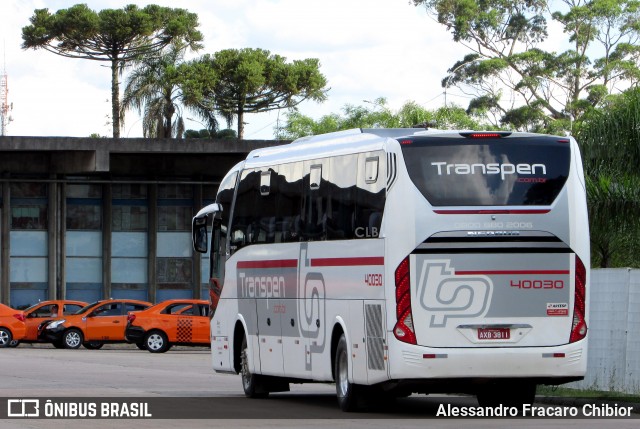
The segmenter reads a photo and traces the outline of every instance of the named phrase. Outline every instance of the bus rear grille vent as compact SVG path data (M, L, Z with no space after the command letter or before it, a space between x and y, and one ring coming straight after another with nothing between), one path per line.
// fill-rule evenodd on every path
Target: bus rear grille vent
M382 306L379 304L366 304L365 309L367 359L368 369L377 370L384 370L384 345L382 319Z

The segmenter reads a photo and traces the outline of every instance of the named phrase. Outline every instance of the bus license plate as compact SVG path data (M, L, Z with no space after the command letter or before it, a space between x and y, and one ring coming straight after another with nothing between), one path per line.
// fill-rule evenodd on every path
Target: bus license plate
M510 328L478 328L478 340L506 340L510 339Z

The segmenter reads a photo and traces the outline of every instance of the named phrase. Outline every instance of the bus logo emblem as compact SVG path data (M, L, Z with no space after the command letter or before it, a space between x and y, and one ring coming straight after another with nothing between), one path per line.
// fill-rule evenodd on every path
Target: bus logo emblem
M419 270L419 277L418 290L421 306L431 314L430 327L445 327L449 318L471 318L481 316L486 313L493 286L491 279L483 275L457 275L454 269L450 267L451 260L432 260L424 262Z

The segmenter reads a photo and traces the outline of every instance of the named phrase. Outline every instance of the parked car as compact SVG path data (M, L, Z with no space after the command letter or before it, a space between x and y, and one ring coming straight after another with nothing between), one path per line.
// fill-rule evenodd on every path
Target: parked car
M83 301L67 300L49 300L37 303L24 310L26 329L26 335L19 342L31 343L38 342L38 327L43 321L57 318L61 318L77 312L89 304Z
M14 309L4 304L0 304L0 348L9 347L9 346L13 347L17 345L17 342L24 338L26 333L25 316L23 311Z
M120 343L125 342L124 332L128 313L142 310L151 306L152 304L144 301L125 299L111 299L96 302L88 305L76 313L57 320L49 320L41 323L38 328L38 339L44 341L53 343L55 347L76 349L83 345L87 348L92 349L100 348L105 343Z
M162 302L142 311L129 314L125 334L128 342L137 344L139 348L148 350L153 353L164 353L174 345L199 346L210 346L210 334L209 301L189 299L173 299Z

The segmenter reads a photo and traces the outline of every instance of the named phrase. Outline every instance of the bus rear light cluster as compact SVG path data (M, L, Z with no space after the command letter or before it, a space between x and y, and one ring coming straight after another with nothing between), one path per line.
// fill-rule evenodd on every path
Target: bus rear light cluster
M586 270L584 265L577 255L575 257L575 294L574 303L573 320L570 337L570 343L576 342L585 338L587 333L587 326L585 317L586 311Z
M413 324L410 293L410 280L409 259L407 256L400 264L396 270L395 274L396 294L396 315L397 321L393 331L396 338L400 341L411 344L417 344L415 332Z

